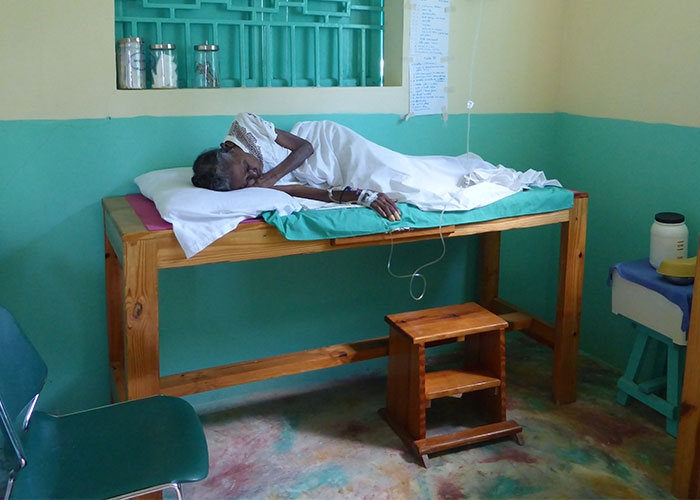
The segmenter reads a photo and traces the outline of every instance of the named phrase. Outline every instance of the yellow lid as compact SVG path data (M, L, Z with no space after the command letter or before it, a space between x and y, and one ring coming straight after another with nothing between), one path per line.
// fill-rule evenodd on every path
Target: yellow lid
M661 274L665 276L684 278L694 278L697 261L697 257L682 259L671 259L662 261L657 270Z

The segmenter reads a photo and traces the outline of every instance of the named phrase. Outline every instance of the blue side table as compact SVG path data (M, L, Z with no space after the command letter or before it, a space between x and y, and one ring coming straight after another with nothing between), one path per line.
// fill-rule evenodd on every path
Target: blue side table
M631 396L652 408L666 417L666 431L673 436L677 435L688 329L693 291L693 285L676 285L667 281L649 264L647 259L616 264L610 270L609 282L612 287L612 313L622 315L646 327L638 329L633 347L624 374L618 381L617 403L628 405ZM642 365L653 355L655 346L662 346L666 351L666 362L660 373L642 374Z

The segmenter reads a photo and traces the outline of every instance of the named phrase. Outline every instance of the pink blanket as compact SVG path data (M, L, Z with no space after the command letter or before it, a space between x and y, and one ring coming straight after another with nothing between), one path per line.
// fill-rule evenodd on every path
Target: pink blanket
M146 228L150 231L154 231L172 229L172 224L166 221L162 218L155 205L152 201L140 194L130 194L125 197Z
M144 225L149 231L168 230L173 228L172 224L162 218L154 202L147 198L141 194L130 194L125 197L134 210L136 214L140 219ZM250 223L260 219L250 218L242 221L241 223Z

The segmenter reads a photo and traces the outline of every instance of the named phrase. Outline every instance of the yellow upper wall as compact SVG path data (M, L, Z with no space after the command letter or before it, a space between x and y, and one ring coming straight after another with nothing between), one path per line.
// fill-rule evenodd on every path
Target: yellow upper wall
M476 103L473 112L478 113L548 113L556 111L561 44L563 5L562 0L483 0L483 12L474 65L472 100ZM451 0L454 10L451 24L450 49L452 57L449 72L450 85L456 85L455 92L450 98L450 108L452 112L465 112L468 98L469 72L481 0Z
M691 126L700 126L700 113L698 107L700 100L700 0L565 0L561 87L558 109L572 114Z
M403 85L384 88L308 88L116 91L115 86L113 0L1 0L0 5L0 57L6 70L0 73L0 90L3 96L0 119L60 119L124 117L143 115L164 116L223 115L249 110L265 114L341 113L389 113L404 114L408 112L408 95L405 63L402 76ZM475 68L472 97L475 113L555 112L562 0L484 0L484 10ZM468 75L481 0L452 0L451 19L449 85L449 112L465 113L468 96ZM403 33L408 31L408 9L402 0L387 0L387 25L403 15ZM407 45L405 40L388 41L389 45L403 47L403 58L407 61Z
M472 97L475 113L547 113L560 111L574 114L693 126L700 126L700 113L695 112L700 98L700 0L483 0L483 16L475 59ZM245 109L265 114L345 113L404 113L408 112L407 66L393 74L394 81L401 80L404 85L382 88L303 88L148 91L116 91L115 86L113 0L0 0L0 57L5 71L0 72L0 119L61 119L146 116L230 115ZM450 34L449 113L465 113L468 96L470 62L482 0L452 0ZM389 31L388 51L398 46L407 62L407 41L398 39L408 32L408 9L402 0L387 0L387 24L400 27Z

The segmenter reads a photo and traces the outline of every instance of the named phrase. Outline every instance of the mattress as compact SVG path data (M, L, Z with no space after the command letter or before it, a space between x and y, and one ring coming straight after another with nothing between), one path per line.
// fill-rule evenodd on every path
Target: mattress
M391 222L377 215L374 211L360 207L352 209L344 209L304 210L287 215L280 215L276 212L266 212L261 215L264 220L278 229L289 240L311 240L360 236L412 229L433 228L448 225L465 224L519 216L551 212L568 209L573 206L574 192L563 188L548 186L519 192L485 206L466 211L456 211L442 212L421 210L412 205L403 203L398 204L402 214L401 221Z

